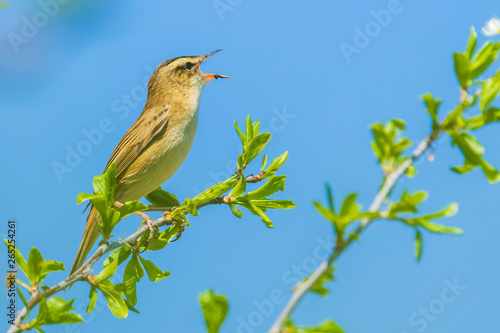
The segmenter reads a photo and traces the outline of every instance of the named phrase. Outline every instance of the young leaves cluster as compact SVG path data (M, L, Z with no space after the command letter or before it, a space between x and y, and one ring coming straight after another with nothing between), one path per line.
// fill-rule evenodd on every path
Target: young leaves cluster
M386 173L390 173L402 163L411 157L401 155L405 149L409 147L412 143L408 138L399 136L405 129L405 122L400 119L392 119L385 125L378 123L371 126L372 133L374 140L371 145L379 164ZM417 173L415 168L412 164L406 171L407 176L413 176Z
M382 215L385 219L400 221L415 229L416 252L415 250L417 260L420 260L422 251L422 241L421 230L424 229L430 232L437 233L459 234L464 233L462 229L440 225L432 222L435 219L445 217L450 217L456 214L458 210L458 206L455 202L449 205L439 212L423 215L418 215L419 210L417 206L427 199L428 195L426 191L420 191L410 194L406 191L404 191L399 201L388 205L387 212Z
M361 211L361 206L356 202L357 194L353 193L349 194L344 200L339 211L337 212L334 206L334 199L330 185L326 184L328 207L323 206L322 204L314 200L313 203L318 212L333 225L338 239L342 239L344 235L346 227L356 221L366 218L374 219L380 215L378 213L366 212Z
M500 109L490 105L497 98L500 91L500 71L489 77L480 78L497 59L500 48L500 42L488 41L476 52L477 36L475 30L472 29L467 48L465 52L458 52L454 54L454 62L455 70L463 95L462 101L443 121L440 125L441 129L451 136L453 144L460 149L465 158L464 165L451 168L455 172L461 174L469 172L477 167L483 171L489 182L495 183L500 180L500 172L488 163L483 157L485 150L477 138L471 134L471 130L476 130L492 122L500 121ZM478 104L478 108L466 113L465 111L472 108ZM472 89L472 96L468 95Z
M103 263L103 270L97 275L87 277L91 287L89 296L90 301L86 312L90 312L94 309L97 299L97 289L106 297L108 306L113 314L119 318L126 318L128 315L128 309L138 313L138 311L135 307L137 303L136 285L144 275L145 270L150 281L156 282L170 276L170 272L159 269L156 265L139 254L140 248L136 246L134 247L122 247L114 251ZM125 267L123 275L123 282L115 285L109 280L115 273L119 265L126 261L130 256L130 259Z
M22 326L24 330L35 329L38 333L43 333L43 331L40 327L51 324L73 324L82 322L83 318L78 314L69 311L75 310L72 305L74 299L67 301L58 297L53 297L47 300L42 296L36 318L27 324Z
M269 178L264 185L257 189L247 192L247 185L244 171L252 160L259 154L269 141L270 137L270 133L259 133L260 121L252 122L249 115L246 120L244 135L236 121L235 127L242 144L242 154L238 156L237 170L236 174L239 178L237 183L228 195L227 201L233 214L239 218L244 214L236 207L239 206L245 208L253 214L259 216L268 228L274 227L271 219L267 216L266 211L270 209L288 209L296 207L291 200L276 200L267 198L280 190L284 192L285 186L286 176L277 176L275 175L278 170L285 162L288 156L288 151L273 160L271 164L267 167L267 155L264 154L260 173L253 177L258 181Z
M16 283L20 286L26 288L32 297L50 288L41 284L45 279L49 273L66 270L64 265L60 262L49 260L44 260L40 252L36 247L32 247L28 256L27 262L17 248L11 249L8 245L10 240L5 240L9 254L12 253L20 270L24 273L29 282L26 283L16 276ZM78 314L71 312L73 300L67 301L58 297L53 297L46 301L42 294L37 315L35 319L29 321L29 310L26 317L27 323L21 326L23 330L27 330L34 329L39 332L43 332L41 327L50 324L69 324L82 322L83 318ZM27 299L20 289L16 287L17 292L26 308L29 309L28 303Z

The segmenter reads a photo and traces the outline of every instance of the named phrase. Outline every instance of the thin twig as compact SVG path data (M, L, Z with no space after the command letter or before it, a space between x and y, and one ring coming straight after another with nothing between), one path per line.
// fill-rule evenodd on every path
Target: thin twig
M274 323L269 332L272 333L280 333L283 327L284 322L288 319L293 311L300 301L314 284L328 269L338 257L351 243L359 237L359 236L372 220L370 219L363 219L355 232L346 240L341 238L337 240L333 252L327 261L321 263L308 279L302 282L294 288L294 291L290 299ZM422 140L413 152L412 157L406 160L397 168L386 177L382 187L375 197L369 208L369 212L375 212L379 210L383 202L397 181L416 160L430 147L432 142L437 138L437 135L433 135Z

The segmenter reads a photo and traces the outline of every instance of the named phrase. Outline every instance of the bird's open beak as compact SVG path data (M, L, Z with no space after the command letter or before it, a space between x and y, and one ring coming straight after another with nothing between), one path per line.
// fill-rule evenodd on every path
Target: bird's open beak
M217 74L207 74L200 71L201 74L202 75L207 82L208 82L213 79L225 78L229 78L231 77L223 75ZM223 50L221 49L214 51L204 56L200 64L213 55Z

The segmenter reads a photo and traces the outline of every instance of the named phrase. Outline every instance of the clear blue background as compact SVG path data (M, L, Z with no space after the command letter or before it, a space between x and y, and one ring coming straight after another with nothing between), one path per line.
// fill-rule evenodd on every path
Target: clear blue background
M364 29L373 18L369 12L387 9L389 1L234 1L220 17L212 1L158 2L71 1L61 6L59 12L15 53L7 37L9 32L20 34L25 16L31 21L42 8L33 1L14 2L0 11L1 189L0 202L4 236L8 217L18 220L18 245L25 255L35 244L46 258L61 261L69 268L84 230L85 219L75 201L78 193L91 191L92 176L100 173L115 145L142 110L142 98L123 120L113 107L114 101L142 86L152 67L173 56L204 54L219 48L225 49L203 65L203 71L230 75L233 79L210 82L203 93L198 134L188 158L164 188L183 199L228 174L240 148L232 121L243 121L248 113L268 128L275 124L267 153L273 158L288 149L291 157L281 171L288 175L286 192L279 197L295 199L297 209L269 213L276 227L269 231L257 217L246 214L240 221L224 206L205 207L179 241L168 246L165 251L143 254L173 275L157 284L144 280L138 287L140 316L132 312L126 320L115 319L102 302L92 314L85 314L89 286L81 282L59 296L76 299L75 306L87 321L79 326L47 326L45 332L203 332L204 324L198 304L198 293L210 287L230 298L230 311L222 332L266 332L290 295L294 279L310 273L313 265L325 257L317 239L327 240L332 230L311 206L311 200L324 200L324 182L332 183L337 201L352 191L358 192L360 201L366 208L376 193L382 176L371 151L369 125L396 117L407 120L409 138L416 142L429 133L430 121L418 96L428 91L444 100L442 113L456 105L459 92L452 65L452 51L464 50L471 24L479 28L499 9L497 1L400 1L401 11L348 63L339 46L343 42L354 45L354 28ZM328 299L309 294L292 315L297 324L314 325L331 317L348 332L496 332L500 326L498 268L500 225L498 219L499 186L489 184L479 170L460 177L448 169L464 160L447 138L436 145L434 163L421 159L418 177L399 183L395 191L427 189L431 195L423 207L425 212L437 211L452 201L461 204L458 215L440 222L466 229L463 236L442 236L425 233L422 263L414 262L414 231L397 223L377 222L339 259ZM96 129L103 118L111 119L114 128L60 182L52 168L54 162L64 163L67 145L73 149L86 138L81 131ZM413 325L408 319L422 307L438 306L442 291L455 280L467 288L425 325ZM485 145L487 161L500 168L498 125L492 125L476 134ZM119 238L137 229L140 220L133 216L114 231ZM296 117L277 121L275 113L285 111ZM47 280L50 285L64 278L66 273L57 273ZM268 306L273 292L281 295L274 306ZM243 328L241 321L254 325ZM2 327L7 328L3 314Z

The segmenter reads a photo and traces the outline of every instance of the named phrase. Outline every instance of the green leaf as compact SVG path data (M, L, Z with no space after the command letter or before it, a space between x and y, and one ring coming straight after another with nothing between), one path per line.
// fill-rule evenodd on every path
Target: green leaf
M176 223L168 229L164 230L160 235L158 238L155 238L150 241L147 250L150 251L155 251L163 249L169 242L171 242L178 233L180 229L180 224Z
M126 318L128 315L128 307L125 301L122 297L120 292L116 290L116 286L109 281L110 280L106 280L99 283L99 288L105 297L107 301L108 306L113 314L114 315L119 318Z
M326 297L328 294L328 290L324 285L325 283L333 280L334 278L333 273L335 268L331 265L314 283L309 290L309 291L317 294L321 296ZM303 281L305 282L307 279Z
M77 199L77 202L80 203L91 198L93 206L99 214L100 219L98 219L100 231L104 240L108 240L113 228L120 219L120 213L112 209L114 205L114 194L116 186L115 171L115 167L112 163L107 169L104 174L100 175L94 177L93 183L95 194L80 194Z
M456 166L451 168L451 170L459 174L464 174L469 172L476 168L477 167L473 164L472 164L466 160L463 166Z
M144 271L142 267L139 262L139 255L134 250L134 252L131 259L130 260L127 264L124 271L123 277L123 281L126 282L131 280L135 281L139 281L144 275Z
M253 132L254 136L258 134L259 132L260 124L260 120L258 120L254 123L253 124Z
M21 299L25 308L26 308L27 313L26 317L26 321L28 321L29 320L30 310L28 303L24 295L18 287L16 285L16 288L17 292Z
M122 207L116 208L116 209L120 214L120 219L124 219L123 218L128 216L131 214L141 211L147 210L148 206L140 202L136 201L130 201L125 203Z
M83 322L83 318L79 314L73 313L68 312L73 309L72 303L74 302L74 298L67 302L63 299L58 297L51 297L47 302L48 309L51 319L51 323L66 324L71 324Z
M247 143L246 140L245 136L244 135L238 125L236 121L235 120L234 124L239 137L242 143L242 146L245 147Z
M480 102L480 107L482 111L485 111L486 109L491 103L498 95L500 91L500 71L499 71L492 77L483 83L483 89Z
M92 200L100 197L99 195L93 194L83 193L79 193L77 197L77 204L81 204L83 202L88 200Z
M252 139L248 145L247 149L245 152L244 156L245 164L248 165L262 150L267 144L271 138L271 134L266 132L267 133L263 133L259 134Z
M88 313L92 312L96 304L97 300L97 291L95 287L93 286L92 285L90 290L89 297L89 304L86 311Z
M69 312L74 309L72 305L74 299L67 302L63 299L58 297L52 297L47 301L43 295L39 304L39 310L36 319L27 324L29 327L39 330L39 327L50 324L70 324L83 322L83 318L78 314Z
M458 204L456 203L452 203L445 208L441 211L436 213L423 216L421 218L428 220L444 217L448 217L456 215L458 211Z
M42 274L46 274L57 271L61 271L65 270L65 267L63 263L55 261L45 260L42 264Z
M415 253L417 261L419 261L421 260L422 248L422 237L420 232L417 228L416 230L415 241L416 244L415 249Z
M199 213L197 207L194 203L190 198L186 198L184 203L182 204L180 208L186 211L187 211L187 213L192 215L194 216L198 216Z
M389 211L389 216L397 213L406 212L408 213L417 212L418 209L417 206L418 205L427 199L428 195L426 191L418 191L410 195L407 191L404 191L401 198L399 202L392 204Z
M432 123L433 129L435 129L439 128L439 121L437 115L438 109L440 105L441 101L440 99L436 99L429 93L426 94L421 97L424 101L427 108L427 111L430 115L432 119Z
M126 259L130 253L126 254L126 251L131 249L123 247L114 251L113 251L103 263L103 269L96 277L98 282L102 281L107 280L113 276L117 269L118 265ZM127 256L124 258L125 254ZM122 260L120 263L120 258Z
M471 78L471 64L468 57L467 53L454 53L454 62L455 72L459 81L460 85L463 89L467 89L469 85Z
M209 291L200 294L199 299L206 325L208 333L218 333L220 328L226 317L229 309L228 301L224 296L216 294L211 290L207 290Z
M481 114L475 117L470 117L472 118L467 119L466 128L469 129L476 129L481 127L487 124L492 122L496 122L500 121L500 109L495 107L489 107Z
M326 183L328 184L325 184L326 189L327 199L329 206L330 211L334 214L335 214L334 199L332 191L330 184Z
M235 186L238 181L238 177L239 176L235 175L230 178L222 182L215 185L204 191L191 200L197 206L207 202L213 199L217 198L225 193L234 186Z
M6 1L0 1L0 9L8 6L8 2Z
M468 45L466 51L467 57L468 55L469 60L471 60L475 51L477 40L477 35L475 30L474 27L471 27L471 33L469 39Z
M43 281L48 274L57 271L63 271L65 270L65 266L60 262L48 260L44 260L42 264L42 273L41 271L39 282Z
M248 115L246 119L246 122L245 127L246 131L245 135L248 143L249 142L254 138L252 137L254 137L252 120L251 119L250 115Z
M414 164L412 164L406 169L405 174L409 177L414 177L416 175L417 171L417 170Z
M169 271L166 271L162 272L160 268L159 268L152 262L143 258L143 257L139 256L139 258L147 273L150 281L157 282L171 275Z
M118 266L124 262L129 257L132 252L131 248L127 246L124 246L119 248L114 251L105 259L103 263L103 267L105 267L112 263L116 262L117 266Z
M359 211L360 207L360 206L356 204L357 193L351 193L345 198L340 211L339 216L343 218L348 218L351 216L357 215Z
M500 48L500 43L493 42L488 40L478 52L472 61L470 68L470 79L474 79L484 72L496 59L498 55L498 52Z
M320 204L319 202L315 201L313 201L313 205L314 205L316 209L324 218L333 223L335 223L337 219L337 217L334 212L333 212Z
M127 305L128 309L138 314L140 314L140 312L132 305L127 301L129 300L125 300Z
M232 212L236 217L241 218L242 218L243 214L240 209L239 211L236 206L236 205L230 203L229 206Z
M257 213L264 223L268 228L273 228L273 223L260 207L257 206L250 201L250 205L253 210Z
M21 270L28 278L29 280L28 273L29 269L28 265L19 250L17 246L14 245L16 244L12 244L15 248L15 260L17 265ZM4 242L7 247L8 251L9 249L9 240L5 239L4 238Z
M262 179L268 178L274 175L279 168L286 162L288 155L288 151L287 151L281 155L273 160L273 161L269 166L264 172L262 176Z
M97 195L104 197L108 209L112 207L114 203L114 194L116 186L115 171L115 166L113 162L107 169L104 174L100 175L94 177L93 185L96 196Z
M250 202L254 205L258 206L260 208L265 210L270 209L291 209L296 207L292 200L276 200L265 199L261 200L250 200Z
M137 313L139 313L139 311L133 307L137 304L137 297L136 284L137 284L135 280L130 280L125 282L118 284L115 286L116 290L121 291L125 296L128 309Z
M36 247L32 247L29 254L28 261L28 278L31 284L37 283L43 280L41 278L43 263L43 258L41 254L37 248Z
M489 182L494 183L500 181L500 172L485 161L482 157L484 153L484 149L478 140L467 132L449 131L447 132L452 136L454 145L458 145L465 157L465 162L464 167L452 168L453 171L464 173L470 170L472 166L479 166L487 178Z
M245 195L243 197L247 199L258 199L265 198L275 193L280 190L284 192L284 185L286 181L286 175L280 176L272 176L266 183L256 190L249 192Z
M147 195L146 194L146 198L152 205L149 207L166 207L164 208L179 206L180 204L174 194L165 191L160 187L159 187L153 191Z
M268 155L264 154L261 168L261 173L263 173L266 165L267 165L267 156Z
M431 223L424 219L423 219L415 218L417 219L413 219L416 223L424 228L429 231L436 233L445 233L458 234L462 234L463 230L459 228L448 227L437 224Z
M243 194L246 190L246 184L245 177L241 176L237 184L236 185L229 194L228 196L232 198L236 198Z

